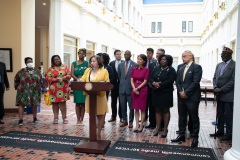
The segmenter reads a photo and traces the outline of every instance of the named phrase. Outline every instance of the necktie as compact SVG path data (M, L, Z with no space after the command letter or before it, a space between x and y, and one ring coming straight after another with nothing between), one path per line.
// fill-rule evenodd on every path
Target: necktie
M226 67L226 64L228 64L224 62L221 68L220 72L220 76L222 76L223 72Z
M183 81L184 81L186 73L189 67L190 66L186 65L183 73Z
M128 61L126 61L125 66L125 76L127 74L128 68Z
M148 62L147 68L151 67L150 66L151 61L149 59Z
M118 66L120 61L116 61L116 66L115 66L117 73L118 71Z

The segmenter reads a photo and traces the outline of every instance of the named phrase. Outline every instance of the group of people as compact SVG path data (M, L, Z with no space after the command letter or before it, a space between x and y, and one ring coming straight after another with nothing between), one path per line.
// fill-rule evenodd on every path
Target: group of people
M166 138L168 133L168 126L170 119L170 108L173 107L173 99L174 83L176 84L178 101L179 126L178 137L170 141L175 142L185 141L186 123L189 116L188 127L193 138L191 146L197 148L200 125L198 109L201 97L200 83L202 76L202 67L194 62L194 56L192 52L187 50L182 53L183 64L178 65L177 73L172 66L173 56L165 54L165 50L161 48L157 50L156 59L153 58L154 52L153 48L148 48L146 54L140 54L137 58L137 63L131 60L131 50L126 50L124 54L124 60L121 60L121 51L116 49L114 53L115 59L109 63L110 59L108 54L104 53L99 53L91 57L88 63L85 59L86 53L86 49L79 49L78 54L78 60L73 62L70 69L61 62L61 58L57 55L52 56L51 61L51 66L46 73L46 77L49 87L50 98L54 115L53 123L58 124L59 109L62 113L62 119L64 124L68 124L66 100L69 100L70 88L69 84L72 77L74 81L87 82L108 82L112 83L114 87L111 91L111 106L112 114L111 118L108 122L116 122L117 112L120 119L120 127L126 127L133 128L133 122L135 116L135 128L132 130L137 133L142 132L146 120L149 119L149 125L144 127L153 129L153 135L157 137L162 130L161 138ZM217 97L217 103L218 131L210 136L225 136L220 140L230 140L232 136L234 79L235 71L235 63L232 59L232 49L224 47L221 55L223 62L217 65L213 80L214 92ZM23 125L23 114L25 106L32 107L33 117L33 122L37 123L37 107L41 102L41 90L42 76L39 70L33 68L33 59L26 56L25 61L26 67L18 71L14 79L14 84L17 91L16 104L19 110L19 125ZM89 113L89 95L80 90L73 90L74 100L77 119L77 125L81 125L83 121L85 112ZM108 101L109 92L100 91L97 97L97 113L98 127L97 138L101 140L101 130L105 122L105 116L108 111L107 101ZM0 77L0 101L0 123L3 124L4 109L3 104L3 94L6 87L9 91L9 86L4 63L0 63L1 72ZM224 135L224 124L226 121L226 132ZM126 113L129 108L129 114Z

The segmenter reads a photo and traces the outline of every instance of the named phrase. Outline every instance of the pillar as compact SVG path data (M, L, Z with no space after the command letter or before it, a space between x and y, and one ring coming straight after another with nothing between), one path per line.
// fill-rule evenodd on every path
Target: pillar
M236 61L235 76L235 80L234 89L235 87L234 94L234 108L233 121L232 146L230 149L225 152L224 156L224 160L239 160L240 158L240 138L239 134L240 132L240 128L238 122L239 122L240 106L239 108L240 102L239 96L240 94L240 83L236 83L240 78L240 12L238 12L238 22L237 33L236 54ZM238 11L240 7L240 4L238 1Z
M52 56L57 54L58 55L61 57L62 62L64 62L63 55L63 43L62 22L62 18L61 14L62 10L62 5L63 1L61 0L51 0L50 3L50 11L49 28L49 67L51 64L51 58Z

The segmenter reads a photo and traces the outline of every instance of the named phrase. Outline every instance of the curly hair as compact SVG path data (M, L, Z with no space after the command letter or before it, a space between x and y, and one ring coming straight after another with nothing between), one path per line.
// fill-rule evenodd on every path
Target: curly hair
M33 60L31 57L27 57L24 59L25 65L29 59L32 60Z
M158 61L159 65L161 60L164 56L166 58L167 62L168 67L169 66L172 66L173 61L173 57L170 55L166 55L168 54L164 55L160 55L158 59Z
M51 58L51 63L53 67L54 63L54 58L57 57L60 59L60 65L62 65L61 59L59 55L53 55Z
M84 48L80 48L78 52L82 51L82 52L86 54L86 51L88 51Z

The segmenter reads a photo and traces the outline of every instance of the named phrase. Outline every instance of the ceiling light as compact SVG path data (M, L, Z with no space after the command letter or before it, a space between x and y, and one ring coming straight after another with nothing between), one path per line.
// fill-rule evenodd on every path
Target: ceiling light
M43 3L43 5L46 5L46 3Z

